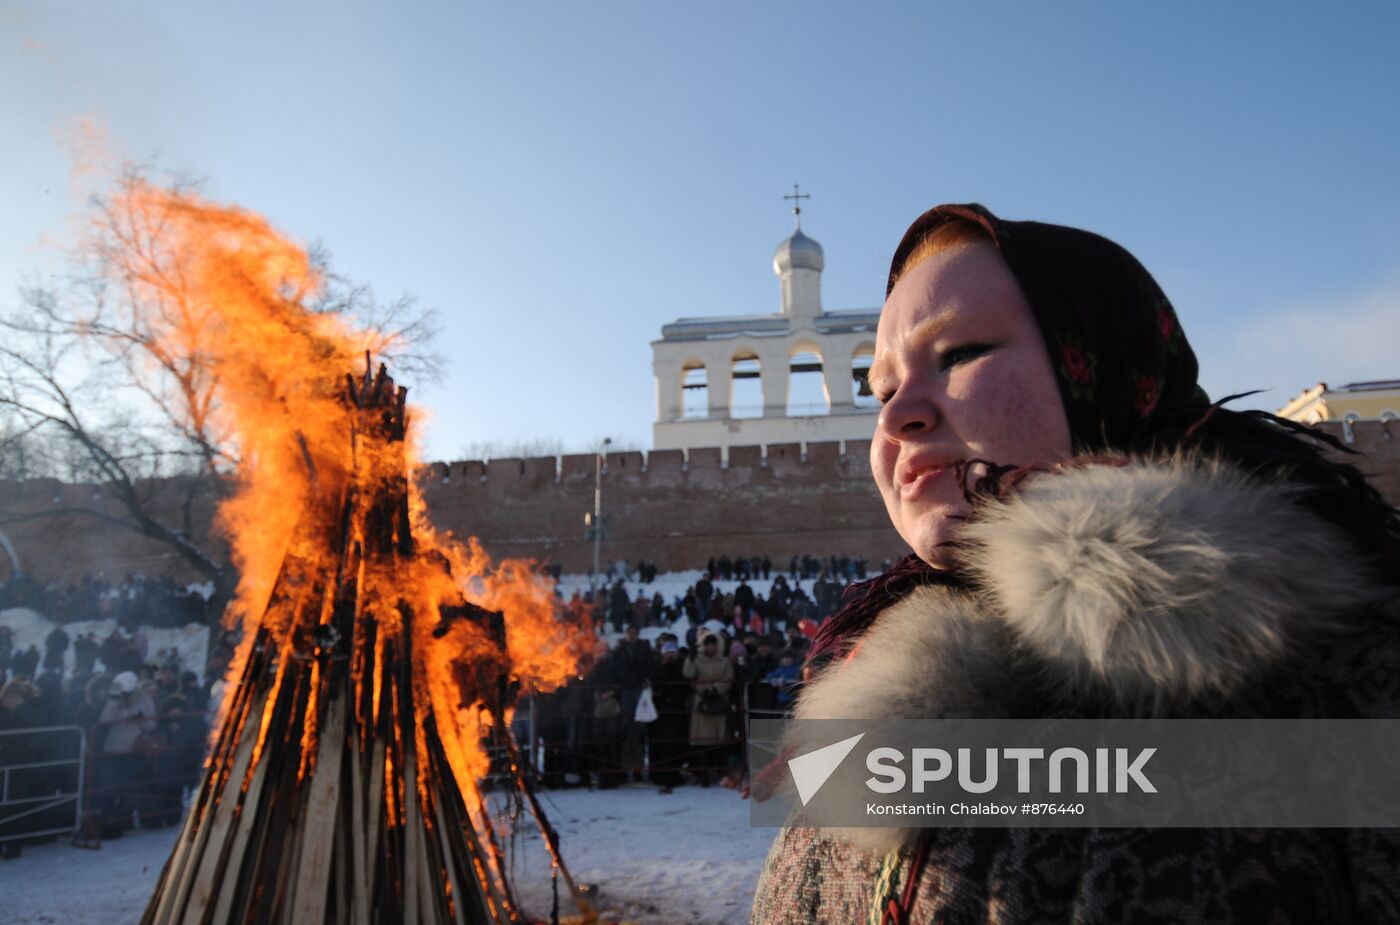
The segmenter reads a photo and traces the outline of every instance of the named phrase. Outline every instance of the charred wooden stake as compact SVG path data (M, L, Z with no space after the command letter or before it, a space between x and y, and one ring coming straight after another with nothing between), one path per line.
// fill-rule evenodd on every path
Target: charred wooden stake
M458 671L499 715L502 678L508 677L502 624L469 605L443 614L416 614L406 600L386 598L414 553L404 464L405 394L381 368L376 376L346 377L348 466L340 473L321 467L307 480L313 491L226 706L200 788L143 919L144 925L210 925L214 923L493 923L522 922L479 791L458 786L438 728L455 718L438 715L416 686L415 633L418 621L478 620L499 645L495 665L458 665ZM517 775L526 773L517 753L511 755ZM301 454L312 467L312 455L303 441Z

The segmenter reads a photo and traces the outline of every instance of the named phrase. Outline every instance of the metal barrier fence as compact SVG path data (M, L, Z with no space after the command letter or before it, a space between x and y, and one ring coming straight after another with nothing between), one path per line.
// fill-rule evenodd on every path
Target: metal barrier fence
M157 718L118 720L89 726L84 828L89 836L111 837L130 827L135 813L143 829L178 824L183 816L185 787L198 787L208 738L205 715L197 712L169 712ZM106 736L116 727L128 726L140 725L131 750L115 753L103 751Z
M83 728L74 725L40 727L0 731L0 843L74 832L80 827L85 804L84 797L87 763L87 740Z

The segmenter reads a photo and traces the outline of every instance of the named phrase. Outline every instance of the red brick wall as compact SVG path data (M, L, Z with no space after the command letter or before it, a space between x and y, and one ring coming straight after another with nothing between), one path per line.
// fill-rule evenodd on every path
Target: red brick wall
M0 527L14 548L25 571L41 579L76 578L90 573L116 580L131 572L152 575L172 574L189 581L203 580L170 547L108 522L104 517L121 518L122 510L100 484L67 484L48 479L22 482L0 481ZM164 524L184 524L184 501L191 486L187 479L170 479L137 485L138 494L149 501ZM189 512L190 534L201 548L213 547L221 558L227 556L225 545L211 534L215 507L212 492L198 491ZM10 565L7 557L0 555L0 577L10 575ZM59 510L91 512L49 516Z
M770 446L767 459L761 461L758 447L731 448L728 466L722 468L718 449L693 450L687 465L680 451L610 454L603 482L603 509L607 526L603 558L656 561L663 569L691 568L718 554L767 556L785 563L794 554L865 556L875 563L904 554L904 546L890 526L870 475L867 442L850 442L843 457L838 443L810 443L805 460L796 444ZM596 464L592 454L553 459L494 461L484 468L478 463L436 464L424 487L433 521L459 535L475 534L493 554L555 559L568 571L584 571L592 562L592 544L585 539L584 513L592 511Z
M874 563L904 554L905 546L890 527L870 475L866 442L849 442L843 456L837 443L809 444L805 459L796 444L771 446L764 461L756 447L732 448L728 467L721 467L718 449L692 451L688 466L679 451L611 454L604 481L602 506L609 522L604 558L655 561L664 569L697 567L712 555L766 555L783 564L794 554L865 556ZM441 463L427 467L424 483L431 516L440 528L461 536L477 535L492 555L558 560L567 571L584 571L592 564L592 545L584 539L583 514L593 509L594 456L580 455L558 458ZM88 517L32 518L34 514L56 506L87 507L113 515L116 511L96 486L37 481L0 484L0 517L30 517L0 526L16 547L25 569L42 578L73 577L90 571L116 577L132 571L194 578L192 571L164 546ZM1354 426L1355 461L1392 503L1400 503L1400 424L1390 436L1380 422L1363 422ZM214 510L207 500L193 506L193 534L204 543ZM157 483L143 488L170 508L183 483ZM1341 437L1341 424L1329 423L1320 427Z

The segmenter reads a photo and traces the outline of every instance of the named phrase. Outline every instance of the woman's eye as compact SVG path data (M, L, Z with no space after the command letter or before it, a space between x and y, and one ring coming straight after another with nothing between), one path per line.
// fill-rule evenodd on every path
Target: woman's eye
M967 362L980 356L992 349L992 344L964 344L944 352L940 356L940 370L945 371L962 363Z

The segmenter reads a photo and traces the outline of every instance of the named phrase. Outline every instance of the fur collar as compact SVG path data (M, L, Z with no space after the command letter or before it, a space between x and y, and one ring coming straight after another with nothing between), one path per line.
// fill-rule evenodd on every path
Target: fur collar
M985 504L966 528L968 572L975 578L975 591L926 586L882 613L846 660L833 663L806 686L795 709L798 718L844 718L1044 715L1047 690L1138 716L1228 700L1311 636L1346 626L1349 615L1386 594L1341 532L1296 504L1292 485L1261 483L1224 464L1176 458L1079 468L1037 478L1008 500Z

